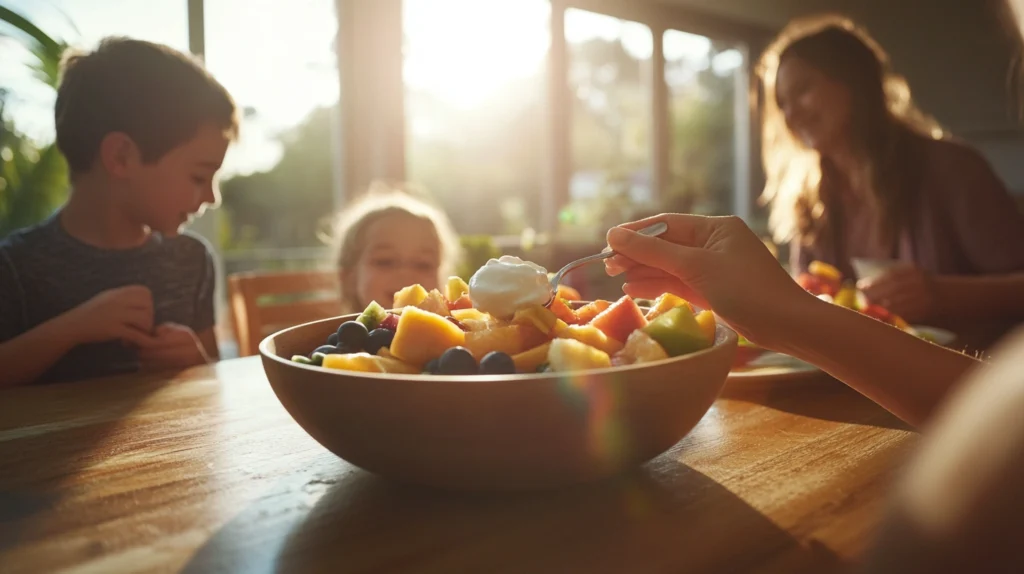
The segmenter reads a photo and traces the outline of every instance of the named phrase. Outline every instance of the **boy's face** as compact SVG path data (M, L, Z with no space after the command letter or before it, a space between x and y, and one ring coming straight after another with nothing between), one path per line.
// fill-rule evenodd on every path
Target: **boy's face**
M134 219L153 230L167 236L177 236L181 227L203 211L206 204L216 205L220 198L214 182L214 176L221 166L230 141L224 131L213 126L202 126L192 139L171 150L154 163L135 162L130 168L125 170L125 203Z

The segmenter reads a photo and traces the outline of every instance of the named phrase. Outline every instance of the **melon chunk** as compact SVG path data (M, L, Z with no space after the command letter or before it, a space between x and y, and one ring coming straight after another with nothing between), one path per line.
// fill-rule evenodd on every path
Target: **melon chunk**
M444 317L415 307L406 307L402 312L395 335L389 350L393 356L402 361L421 369L429 361L440 356L447 349L465 344L465 332Z
M612 339L619 341L625 341L633 331L645 327L648 322L645 318L643 313L632 298L628 296L624 296L617 301L591 321L590 325L599 329Z
M534 373L543 364L547 362L548 352L552 343L548 342L518 354L512 356L513 362L515 363L517 372L522 373Z

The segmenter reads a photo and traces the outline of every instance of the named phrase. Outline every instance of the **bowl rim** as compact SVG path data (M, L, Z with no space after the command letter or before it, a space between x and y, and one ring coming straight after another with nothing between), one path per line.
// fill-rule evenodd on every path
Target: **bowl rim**
M716 322L716 339L711 347L688 354L650 362L579 371L564 372L520 373L505 375L432 375L420 373L410 374L361 372L327 368L313 365L306 365L270 352L269 348L276 337L317 324L333 321L353 320L362 313L353 313L308 322L279 330L266 336L259 344L258 351L263 360L270 360L288 367L346 377L353 377L394 381L427 381L443 383L467 383L554 380L578 376L600 376L648 369L673 363L691 360L720 351L721 347L728 345L730 341L738 343L738 337L736 332L721 322ZM388 312L396 311L390 308Z

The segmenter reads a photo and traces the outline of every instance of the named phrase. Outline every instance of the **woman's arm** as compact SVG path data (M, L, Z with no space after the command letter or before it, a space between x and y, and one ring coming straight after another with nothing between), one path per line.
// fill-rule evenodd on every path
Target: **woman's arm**
M996 351L997 360L975 372L936 417L931 430L898 486L889 514L866 561L864 573L899 572L905 574L980 572L1024 572L1024 548L1021 544L1024 510L1024 416L1024 334L1019 334Z
M609 246L618 254L605 262L610 275L626 274L625 292L635 297L651 298L670 291L706 308L711 308L738 332L765 348L790 354L818 366L914 426L924 424L966 371L981 364L974 358L927 342L871 318L816 299L793 282L759 240L740 219L667 214L615 228L608 233ZM667 221L670 230L658 238L644 237L632 231L657 221Z
M791 309L780 309L779 324L785 332L773 350L788 354L815 365L912 425L919 426L925 423L967 371L979 365L979 360L917 338L891 326L856 312L808 296Z

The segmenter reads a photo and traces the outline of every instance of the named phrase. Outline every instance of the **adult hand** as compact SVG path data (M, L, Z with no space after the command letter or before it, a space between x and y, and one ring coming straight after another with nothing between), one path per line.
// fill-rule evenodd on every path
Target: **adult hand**
M712 309L733 328L750 340L769 349L785 336L784 329L788 315L797 312L800 305L814 299L793 281L759 238L737 217L709 217L675 214L663 214L614 228L607 234L608 246L618 254L606 260L606 271L613 276L625 273L624 291L633 297L654 298L665 292L677 294L699 306ZM646 237L634 231L657 222L667 222L669 230L657 237Z

